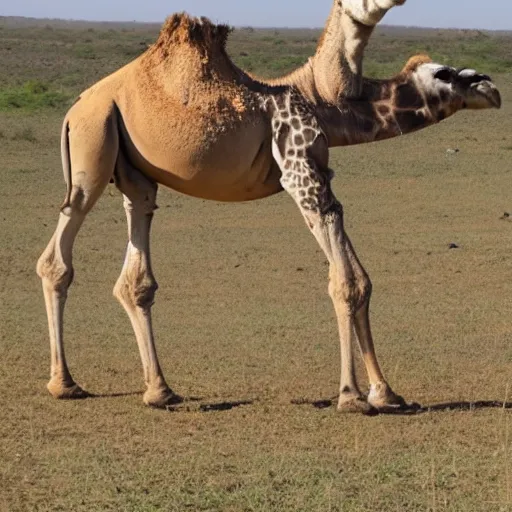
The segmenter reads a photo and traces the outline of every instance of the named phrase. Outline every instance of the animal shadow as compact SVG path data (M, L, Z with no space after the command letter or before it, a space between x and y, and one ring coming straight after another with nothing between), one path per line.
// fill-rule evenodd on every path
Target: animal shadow
M487 400L481 400L477 401L465 401L449 402L427 405L419 408L415 413L417 414L442 411L470 411L489 408L504 409L512 409L512 402Z
M189 412L196 411L205 412L228 411L241 406L251 405L256 401L253 399L248 399L228 401L200 403L205 399L202 397L189 396L191 397L182 397L178 403L165 407L170 412ZM93 393L85 392L83 398L97 399L118 398L133 396L140 396L145 393L142 391L133 391L131 392L103 393Z
M255 402L252 399L202 403L204 398L194 397L184 398L180 404L167 407L168 412L192 412L196 411L203 412L219 412L228 411L242 406L251 405Z
M100 399L101 398L118 398L134 396L140 395L139 396L143 395L144 391L132 391L130 392L105 393L92 393L86 392L84 398Z
M225 411L242 406L248 405L252 405L254 402L254 400L239 400L237 401L231 401L216 403L202 404L198 407L201 412Z
M421 406L416 403L406 404L401 407L379 411L379 414L396 415L413 415L436 412L451 411L471 411L488 408L505 409L512 409L512 402L487 400L480 400L478 401L464 401L446 402ZM317 409L324 409L336 405L337 397L332 398L315 400L300 399L292 400L292 404L297 405L310 405Z

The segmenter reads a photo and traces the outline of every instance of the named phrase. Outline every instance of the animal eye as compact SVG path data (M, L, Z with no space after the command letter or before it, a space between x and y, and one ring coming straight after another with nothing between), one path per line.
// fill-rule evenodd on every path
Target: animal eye
M446 68L442 68L435 73L434 77L444 82L451 82L452 78L452 73L450 69Z

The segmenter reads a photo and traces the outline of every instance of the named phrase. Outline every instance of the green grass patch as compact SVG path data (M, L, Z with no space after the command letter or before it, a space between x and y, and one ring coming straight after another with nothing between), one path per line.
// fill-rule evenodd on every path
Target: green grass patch
M85 44L79 44L74 47L74 52L75 56L82 59L95 60L97 57L96 52L94 47L86 41Z
M69 95L61 91L52 90L47 83L37 80L30 80L20 86L7 88L0 90L0 111L5 111L21 109L30 111L45 108L59 108L66 104L70 99Z

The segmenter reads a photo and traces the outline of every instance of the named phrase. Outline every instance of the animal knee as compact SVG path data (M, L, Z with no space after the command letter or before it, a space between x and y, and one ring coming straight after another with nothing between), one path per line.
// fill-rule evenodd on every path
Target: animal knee
M53 247L46 250L41 256L38 261L36 269L38 276L42 279L45 284L49 284L55 291L63 295L65 295L73 280L74 272L72 267L65 264L60 258L56 257L55 250Z
M146 309L153 306L155 294L158 288L158 284L154 278L147 270L143 268L133 266L125 269L119 278L114 288L114 295L121 303L135 306Z
M359 279L359 300L357 305L356 312L358 310L365 304L369 301L372 293L373 286L371 281L369 277L366 275Z
M368 276L365 275L356 277L349 279L342 278L339 274L332 274L330 277L328 291L331 298L334 302L340 302L346 304L350 312L353 313L357 312L370 298L372 291L372 284Z
M154 302L155 295L158 288L158 285L155 279L151 276L146 275L140 280L138 280L136 284L133 288L133 296L135 304L139 307L144 308L148 308L152 306Z
M340 302L348 303L350 301L351 289L350 283L336 275L331 275L329 279L328 291L329 295L333 301Z

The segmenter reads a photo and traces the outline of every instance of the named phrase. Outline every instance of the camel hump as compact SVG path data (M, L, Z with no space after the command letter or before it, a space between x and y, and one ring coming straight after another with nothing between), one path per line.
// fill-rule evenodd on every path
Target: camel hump
M224 49L231 29L228 25L217 25L213 23L206 17L192 17L183 12L174 14L168 17L163 25L156 43L156 47L165 48L171 45L182 44L193 45L206 52L213 47Z

